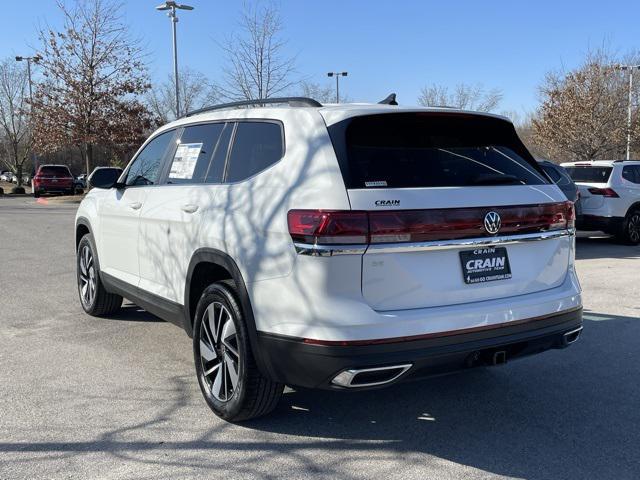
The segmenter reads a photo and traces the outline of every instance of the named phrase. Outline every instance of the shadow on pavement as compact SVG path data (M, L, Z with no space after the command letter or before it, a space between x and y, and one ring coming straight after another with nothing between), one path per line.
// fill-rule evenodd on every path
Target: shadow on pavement
M638 318L586 313L582 339L566 350L554 351L501 366L399 385L383 390L362 392L288 391L272 416L235 426L212 419L203 402L200 414L203 422L213 424L204 434L192 435L185 441L167 431L161 442L136 439L144 432L161 425L187 403L191 379L167 377L167 384L157 386L159 398L164 388L180 391L153 419L104 433L92 441L0 443L0 452L67 455L80 455L89 452L106 452L121 460L194 469L211 469L221 476L225 470L236 476L241 475L273 478L273 472L262 463L276 459L286 465L295 462L308 472L344 476L344 469L352 468L352 478L366 476L360 469L368 462L372 467L420 470L442 459L496 474L529 479L569 478L636 478L640 468L640 416L639 405L640 323ZM342 462L330 465L318 458L319 452L339 452ZM249 441L231 441L225 432L239 427ZM120 438L123 433L136 433L131 440ZM388 475L402 473L393 469ZM163 455L152 455L159 449Z
M136 322L165 322L163 320L140 307L131 303L125 303L117 313L112 314L108 317L104 317L105 319L112 320Z
M640 246L632 246L623 244L613 237L595 232L588 232L590 233L581 232L576 241L576 259L580 260L587 259L612 258L624 259L629 258L640 258Z
M640 319L586 312L584 332L579 342L564 351L553 351L498 367L470 371L420 382L402 384L388 389L355 393L299 391L286 394L276 415L253 421L250 428L288 434L354 440L382 440L394 442L380 447L400 452L418 451L494 473L530 479L566 478L636 478L640 470L640 431L635 427L640 421L637 405L640 400Z

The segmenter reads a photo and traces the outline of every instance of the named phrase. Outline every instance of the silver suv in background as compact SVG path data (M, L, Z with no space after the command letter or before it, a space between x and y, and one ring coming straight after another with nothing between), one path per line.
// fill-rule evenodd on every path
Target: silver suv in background
M640 245L640 161L612 160L597 160L587 162L583 161L566 163L562 164L578 187L581 196L582 216L577 224L578 229L590 231L603 231L619 238L622 242L633 245Z

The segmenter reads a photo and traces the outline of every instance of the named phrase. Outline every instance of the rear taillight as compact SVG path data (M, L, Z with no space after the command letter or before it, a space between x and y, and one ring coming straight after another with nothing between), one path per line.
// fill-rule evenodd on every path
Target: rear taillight
M38 176L34 176L33 179L34 184L37 185L41 182L42 178Z
M569 201L557 204L552 204L549 206L551 211L553 211L552 217L547 230L552 230L571 229L575 228L575 207L574 202Z
M491 211L498 213L501 218L501 228L497 235L511 235L574 228L575 222L574 206L571 201L558 203L510 207L410 210L356 211L291 210L288 214L289 231L294 242L322 245L333 244L370 244L448 240L489 236L484 226L484 216Z
M288 214L288 226L293 241L314 244L361 244L368 243L368 218L366 212L358 211L334 211L312 210L290 210Z
M372 243L418 242L481 236L483 232L483 220L484 214L475 209L435 209L429 210L369 211L370 233L370 239Z
M597 188L593 187L595 188L589 188L588 190L591 194L596 195L601 195L605 197L614 198L619 198L619 195L611 188Z

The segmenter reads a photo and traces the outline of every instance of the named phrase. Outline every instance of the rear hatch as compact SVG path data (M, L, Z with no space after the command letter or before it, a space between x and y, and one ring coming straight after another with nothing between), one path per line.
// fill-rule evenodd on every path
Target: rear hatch
M67 167L61 166L42 166L36 176L36 180L40 186L44 186L50 188L67 189L71 188L73 183L73 179Z
M559 286L565 278L570 259L572 238L564 233L573 221L573 207L556 185L551 184L518 138L512 125L501 118L459 113L416 112L369 115L350 118L328 126L348 192L352 210L367 212L369 225L368 247L362 260L362 294L371 307L381 311L442 306L522 295ZM538 241L526 241L540 236L553 237ZM497 242L486 247L479 244Z
M603 206L606 197L614 194L611 192L607 192L607 187L613 168L609 166L596 165L588 164L576 164L565 167L571 178L577 185L581 200L581 205L583 210L595 210Z

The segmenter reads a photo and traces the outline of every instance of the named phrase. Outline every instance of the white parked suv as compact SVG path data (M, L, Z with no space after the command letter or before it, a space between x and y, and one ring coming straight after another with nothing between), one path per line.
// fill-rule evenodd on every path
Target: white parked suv
M502 364L511 359L569 345L577 340L582 328L581 292L574 266L574 206L544 174L507 119L493 115L436 108L405 108L390 104L321 105L312 99L290 98L237 103L203 109L160 128L143 145L119 178L102 179L80 204L76 222L77 274L81 304L90 315L108 315L120 308L123 296L158 316L182 326L193 339L195 370L205 400L216 414L234 422L262 415L274 409L285 386L333 389L364 389L475 366Z
M640 244L640 161L606 160L571 162L562 164L578 187L580 193L583 215L577 226L581 230L603 231L614 235L627 244L636 245Z

